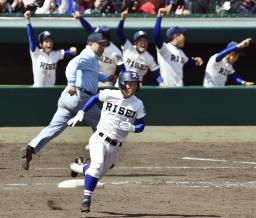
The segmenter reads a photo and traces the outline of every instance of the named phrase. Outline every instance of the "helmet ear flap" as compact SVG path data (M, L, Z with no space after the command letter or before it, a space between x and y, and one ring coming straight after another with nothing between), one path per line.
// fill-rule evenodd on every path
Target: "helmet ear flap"
M126 82L124 80L121 84L121 89L124 89L126 85Z

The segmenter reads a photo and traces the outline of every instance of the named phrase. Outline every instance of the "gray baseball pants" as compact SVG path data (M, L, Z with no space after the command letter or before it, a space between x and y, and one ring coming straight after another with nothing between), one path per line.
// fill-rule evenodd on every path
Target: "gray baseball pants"
M56 137L65 130L68 126L67 121L75 116L80 109L81 109L91 96L85 93L83 93L77 90L77 95L70 96L70 95L67 91L66 87L58 101L58 108L49 125L42 130L35 138L28 143L30 147L34 148L35 153L39 152L49 141ZM85 113L84 119L89 126L95 131L100 118L101 111L97 105L95 105Z

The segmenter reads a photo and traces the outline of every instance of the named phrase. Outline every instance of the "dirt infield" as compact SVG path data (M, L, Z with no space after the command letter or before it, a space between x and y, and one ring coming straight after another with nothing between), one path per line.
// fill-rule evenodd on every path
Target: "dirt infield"
M0 217L42 218L101 217L133 217L210 218L214 217L233 218L256 218L255 202L256 190L256 127L147 127L143 134L130 134L127 142L123 146L115 168L109 171L108 175L103 178L104 187L98 187L94 193L91 211L87 216L79 211L83 191L82 187L67 189L57 187L60 182L71 179L69 169L69 164L76 155L88 156L83 147L87 142L91 132L85 127L68 128L64 133L45 147L31 162L31 169L27 172L20 167L20 149L42 128L0 128Z

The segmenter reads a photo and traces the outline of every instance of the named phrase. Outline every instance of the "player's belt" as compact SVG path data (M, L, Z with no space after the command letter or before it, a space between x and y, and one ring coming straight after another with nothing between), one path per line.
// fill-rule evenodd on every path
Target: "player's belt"
M121 142L120 145L119 142L116 140L114 140L110 138L107 136L105 137L105 141L106 141L113 146L117 146L118 145L118 143L121 148L122 144ZM105 135L101 132L99 132L99 136L102 137Z
M89 95L93 95L93 93L89 91L87 91L87 90L83 88L77 87L80 91Z

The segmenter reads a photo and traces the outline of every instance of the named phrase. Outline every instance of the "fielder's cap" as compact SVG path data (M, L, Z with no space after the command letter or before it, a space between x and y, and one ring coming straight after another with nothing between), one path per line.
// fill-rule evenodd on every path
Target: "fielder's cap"
M46 39L49 38L53 39L53 38L51 34L49 31L43 31L45 32L41 32L38 36L38 42L40 42L40 43Z
M139 31L135 33L133 37L133 41L135 42L136 41L141 37L144 37L148 39L148 36L146 32L144 31Z
M104 42L108 42L104 37L102 33L98 32L94 32L92 33L88 36L87 40L88 44L90 42L99 42L97 43Z
M227 46L226 47L226 48L237 47L237 44L239 43L232 41L230 42L229 42ZM237 48L233 51L236 53L240 55L244 55L244 53L242 49L238 48Z
M102 26L98 26L95 30L95 32L106 33L104 32L109 32L110 30L110 28L109 27L105 25L100 25Z
M179 33L185 33L186 30L183 28L177 27L179 26L173 26L175 27L171 27L167 29L166 34L166 36L169 40L174 34Z
M103 34L103 37L107 39L109 42L110 40L110 28L109 27L105 25L100 25L102 26L98 26L95 30L94 32L98 32Z

